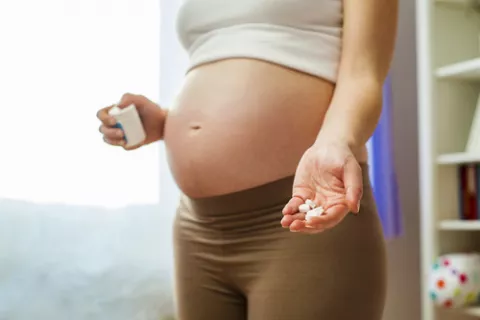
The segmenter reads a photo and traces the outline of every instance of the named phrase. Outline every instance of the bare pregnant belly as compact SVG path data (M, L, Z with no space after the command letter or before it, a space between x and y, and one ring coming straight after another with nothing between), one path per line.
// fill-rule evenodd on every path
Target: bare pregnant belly
M205 65L193 70L187 75L182 89L170 111L166 124L165 137L168 159L173 176L182 192L191 197L205 197L233 192L253 187L294 174L297 165L303 153L315 140L332 97L334 85L324 80L275 65L255 60L239 59L232 59Z

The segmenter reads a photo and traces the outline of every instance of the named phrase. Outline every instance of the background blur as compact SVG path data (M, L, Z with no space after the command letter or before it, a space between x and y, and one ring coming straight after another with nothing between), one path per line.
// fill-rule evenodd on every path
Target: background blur
M160 84L160 2L156 0L41 0L0 1L0 97L1 101L0 132L2 147L0 153L0 320L47 319L155 319L172 313L170 219L174 212L160 208L160 170L159 145L153 145L131 153L104 146L97 129L99 125L95 115L99 108L114 103L126 92L142 93L158 101Z
M173 310L171 233L170 228L178 193L166 166L162 145L154 145L127 153L104 145L101 139L95 114L99 108L114 103L126 92L141 93L167 106L181 83L186 57L176 41L173 19L180 0L18 0L14 1L0 0L0 7L0 255L0 320L129 319L149 320L169 316ZM416 72L415 61L415 0L402 0L398 42L392 71L395 153L405 226L403 237L389 241L389 292L385 320L420 320L420 274L419 270Z

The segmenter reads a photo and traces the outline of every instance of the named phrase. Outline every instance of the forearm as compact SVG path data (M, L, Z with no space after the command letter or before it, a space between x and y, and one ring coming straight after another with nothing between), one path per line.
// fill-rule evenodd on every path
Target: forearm
M397 0L344 0L344 33L342 54L340 62L337 84L331 104L325 118L323 126L319 134L319 139L332 138L345 140L352 148L362 147L372 135L378 122L382 108L382 95L383 83L386 77L391 63L396 35L397 15Z
M325 118L322 128L318 136L318 140L340 140L345 142L351 147L357 149L364 146L373 133L375 129L382 111L382 84L368 79L358 79L352 78L348 81L345 81L338 85L333 99Z

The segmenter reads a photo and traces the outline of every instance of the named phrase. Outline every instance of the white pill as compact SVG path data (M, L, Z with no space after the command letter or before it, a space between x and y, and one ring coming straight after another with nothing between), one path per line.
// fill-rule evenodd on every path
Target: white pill
M309 223L313 217L321 217L319 216L323 215L324 211L323 207L318 207L316 208L311 210L307 212L306 217L306 219Z
M301 204L299 207L299 212L303 213L307 213L310 209L311 210L310 206L307 204Z
M312 209L316 208L316 206L315 202L311 201L313 200L308 199L305 201L305 205L306 204Z
M312 218L316 216L315 212L313 210L309 210L311 211L307 212L306 216L306 220L307 222L311 222Z

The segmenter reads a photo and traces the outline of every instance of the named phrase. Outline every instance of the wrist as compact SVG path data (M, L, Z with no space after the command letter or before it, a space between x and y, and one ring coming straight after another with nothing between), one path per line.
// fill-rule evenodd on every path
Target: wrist
M163 140L164 136L165 126L168 114L168 109L163 109L159 106L158 120L159 122L159 136L158 140Z
M335 145L339 146L346 147L353 151L354 153L364 147L365 143L364 143L350 131L347 129L333 128L335 129L322 128L317 137L315 141L314 146L323 145Z
M150 132L149 137L147 144L158 141L163 140L165 128L166 118L168 114L168 109L162 109L159 105L155 104L155 108L150 112L149 117L150 128L144 128Z
M321 132L314 143L311 147L313 149L331 150L336 149L334 150L342 149L345 154L349 154L353 156L358 162L368 162L368 151L365 143L361 142L357 139L351 138L346 137L348 136L341 136L333 134L326 132Z
M317 141L326 140L334 140L338 143L348 145L351 149L356 150L363 148L366 143L370 138L376 127L382 111L382 86L373 81L353 81L339 83L330 106L327 112L321 129L317 137Z

